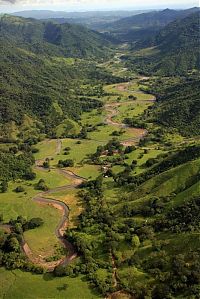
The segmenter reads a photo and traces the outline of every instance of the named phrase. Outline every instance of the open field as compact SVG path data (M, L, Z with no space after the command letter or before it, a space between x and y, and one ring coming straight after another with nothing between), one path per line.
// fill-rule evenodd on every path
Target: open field
M119 113L115 118L114 116L114 120L121 121L125 120L123 119L125 118L134 117L142 114L148 107L152 105L152 104L153 103L149 102L133 101L133 103L125 104L127 103L122 104L118 109Z
M25 239L28 243L35 254L44 254L51 255L54 251L54 247L60 245L55 235L55 228L59 222L60 218L60 211L50 206L41 206L31 200L38 192L31 187L20 183L24 188L27 194L21 193L16 193L11 190L20 184L14 184L10 184L9 192L1 195L0 205L0 209L3 215L5 223L11 219L16 219L20 215L28 219L40 217L44 220L44 225L36 229L25 232Z
M11 299L20 299L24 298L29 299L56 299L75 299L79 298L84 299L92 299L103 298L92 290L84 280L83 276L76 278L62 277L64 278L55 278L50 274L38 275L34 275L30 273L23 272L19 270L7 271L2 268L0 270L0 298Z
M39 152L35 154L35 158L36 160L40 159L44 159L51 156L54 156L56 149L56 145L57 143L55 139L51 140L45 140L37 144L36 148L39 149Z
M45 180L46 185L51 189L58 187L59 187L70 184L71 183L70 179L65 176L57 171L56 169L45 170L41 170L35 169L34 171L37 175L37 176L36 180L33 181L33 185L35 184L41 179Z
M79 176L80 176L87 179L94 179L100 175L100 167L96 165L94 165L84 164L83 166L79 167L69 168L69 170L71 170L76 174Z
M119 101L123 101L126 98L131 95L134 95L139 101L146 100L151 100L155 98L153 96L140 91L139 88L139 84L130 82L129 83L125 83L109 85L104 88L107 93L110 93L114 95L112 96L118 96L119 100Z
M81 140L79 144L77 139L63 139L62 142L62 148L61 153L55 156L54 157L54 161L53 159L52 164L56 165L59 160L71 159L74 160L75 164L75 166L79 166L84 159L87 159L87 156L96 152L96 149L99 144L101 144L101 142L89 140ZM68 147L70 148L69 153L68 155L64 155L65 150L63 149L67 148Z

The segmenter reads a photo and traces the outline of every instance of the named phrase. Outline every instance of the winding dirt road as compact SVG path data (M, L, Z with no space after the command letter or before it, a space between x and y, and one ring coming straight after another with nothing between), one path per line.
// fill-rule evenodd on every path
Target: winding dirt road
M137 101L127 101L125 102L115 102L107 104L104 106L107 113L107 115L105 121L106 124L114 126L121 129L125 129L129 131L134 137L124 140L121 142L124 146L128 146L136 144L148 134L148 132L146 129L138 128L132 128L125 124L113 120L113 118L119 114L118 108L122 105L127 105L135 103L137 103ZM132 82L128 82L126 83L119 84L115 87L117 91L124 92L126 92L130 90L128 89ZM147 103L151 102L151 103L156 101L156 97L152 97L151 99L147 100L142 100L142 102Z
M40 255L36 257L33 253L27 242L23 238L22 244L22 248L28 259L33 263L37 265L41 266L48 271L53 271L56 266L61 265L65 266L77 257L77 254L73 246L65 237L65 231L68 225L69 217L69 207L63 202L52 198L48 198L48 195L58 192L77 188L86 178L81 177L70 171L63 169L52 167L51 169L55 169L57 172L70 179L71 183L63 186L54 188L44 192L38 194L31 199L41 205L49 205L57 209L61 212L62 216L55 230L55 234L58 239L64 248L67 249L67 255L63 258L56 261L51 262L47 262L44 257ZM44 159L40 159L35 161L35 168L41 171L49 171L49 169L46 169L42 166ZM55 155L60 154L62 147L62 142L59 138L56 142ZM50 159L53 157L47 157Z
M35 256L32 251L27 242L23 238L22 247L23 251L31 262L38 265L43 267L44 268L48 271L53 271L56 266L61 265L65 266L71 262L71 261L77 257L77 254L72 244L68 242L66 238L65 237L65 231L68 225L69 209L67 205L63 202L50 198L44 197L44 195L48 195L52 190L51 190L44 193L41 193L35 196L32 200L37 203L43 205L49 205L57 209L61 212L62 216L55 230L55 234L58 239L62 245L63 247L67 249L67 255L64 257L56 261L51 262L47 262L44 257L40 255L36 257Z
M50 169L55 169L59 173L71 180L71 183L66 185L49 190L45 192L41 192L31 199L41 205L49 205L57 209L61 212L62 216L55 230L55 234L58 239L64 248L67 249L67 255L61 259L57 261L50 262L46 262L45 257L40 256L36 257L35 256L32 251L25 239L23 240L22 245L23 250L29 260L35 264L43 267L48 271L53 271L57 265L66 265L76 258L77 254L72 244L67 241L65 237L65 231L68 225L69 213L69 207L63 202L56 199L48 198L48 195L61 191L64 191L77 188L85 179L68 170L53 167ZM115 126L119 128L123 128L130 131L134 137L125 140L121 143L126 146L134 144L146 136L148 132L144 129L132 128L123 123L113 121L113 119L119 112L117 108L123 103L115 102L110 104L106 104L105 107L107 114L105 122L109 125ZM41 159L35 161L35 168L41 171L50 171L42 167L42 165L45 159ZM56 147L54 155L60 154L62 147L62 141L58 138L56 141ZM120 84L115 88L121 91L128 91L128 84ZM122 104L129 104L134 102L132 101L127 101ZM46 157L50 159L53 157L52 156ZM147 101L154 101L155 99Z
M105 109L107 112L106 120L105 122L109 125L111 125L121 129L127 129L134 137L124 140L121 142L124 146L128 146L133 145L137 143L142 139L148 134L148 131L144 129L140 128L132 128L127 125L126 124L115 121L113 121L113 118L118 115L119 112L117 108L121 106L122 103L114 102L115 103L107 104L105 105ZM134 102L132 101L128 101L130 102L123 102L123 104L129 104Z

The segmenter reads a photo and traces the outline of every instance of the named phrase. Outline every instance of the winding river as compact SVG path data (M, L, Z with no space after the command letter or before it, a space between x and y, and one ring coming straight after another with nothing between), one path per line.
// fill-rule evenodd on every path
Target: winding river
M65 237L65 231L68 225L69 217L69 207L63 202L56 199L48 198L48 195L61 191L77 188L85 179L68 170L55 168L50 169L54 169L61 174L71 180L71 184L69 184L49 190L45 192L41 192L31 199L41 205L49 205L59 210L62 215L60 220L55 230L55 234L58 239L64 248L67 249L67 255L61 259L56 261L50 262L46 262L42 256L35 257L32 251L27 242L23 238L22 244L22 248L27 257L31 262L44 268L48 271L53 271L56 266L61 265L66 265L76 258L77 254L73 245L69 243ZM126 125L126 124L114 121L113 119L119 112L117 108L122 104L129 104L134 102L132 101L128 101L122 103L116 102L108 104L105 104L105 110L107 113L106 119L105 121L107 125L111 125L119 128L130 129L134 136L132 138L122 141L122 144L126 146L134 144L146 136L147 132L145 129L131 128ZM54 155L60 154L62 147L62 141L58 138L56 142L56 147ZM48 171L41 166L44 160L40 159L35 161L35 168L41 171ZM116 88L120 91L127 91L128 85L123 84L119 84ZM155 101L155 98L150 100L146 100L148 101ZM51 159L52 155L47 158Z

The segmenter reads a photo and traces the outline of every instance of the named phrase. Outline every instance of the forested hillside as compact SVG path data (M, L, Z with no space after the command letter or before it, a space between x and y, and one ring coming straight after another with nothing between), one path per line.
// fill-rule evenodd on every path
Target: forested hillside
M101 34L87 29L79 25L63 24L56 24L52 22L44 22L31 19L27 19L6 15L0 17L0 34L1 38L5 38L9 41L14 42L16 46L19 46L24 49L31 51L36 54L54 55L66 57L87 58L103 58L108 55L107 50L108 52L109 43Z
M139 51L135 51L133 47L133 54L124 58L129 60L128 61L127 65L132 65L133 68L141 72L148 74L154 74L171 76L172 75L180 75L185 74L189 71L196 69L200 69L200 65L199 56L200 52L199 45L199 20L200 12L196 12L183 19L174 21L162 29L150 43L148 39L143 43L139 44L142 49ZM152 47L150 48L144 49L147 45Z
M100 59L107 54L109 58L109 49L104 46L109 44L98 34L78 26L74 26L66 24L62 26L26 19L7 16L3 16L0 20L0 24L1 28L0 35L1 44L0 48L1 54L2 81L0 98L1 104L0 123L12 125L12 121L18 126L24 123L24 118L26 114L34 120L40 121L34 125L40 131L48 133L50 129L58 125L65 118L79 119L80 115L83 111L97 107L101 105L97 99L86 96L78 90L78 84L87 83L92 78L94 84L100 85L104 82L114 82L119 79L115 78L108 72L98 68L92 58ZM4 124L1 130L2 137L7 135ZM90 55L90 61L79 59L75 59L72 57L81 57L88 58Z
M144 13L138 15L125 18L119 20L109 24L102 25L102 31L108 33L112 35L120 41L123 42L134 42L140 40L145 40L145 38L149 38L154 37L157 32L162 28L177 19L181 19L194 12L198 11L198 8L191 8L193 9L182 10L178 10L166 9L162 11L155 11Z
M148 89L150 93L154 93L157 98L157 102L153 108L147 111L146 115L147 119L150 119L156 123L164 126L167 128L174 128L178 130L178 132L185 136L198 136L200 133L200 100L199 77L194 75L193 77L178 79L180 80L175 80L168 78L154 80L148 85Z

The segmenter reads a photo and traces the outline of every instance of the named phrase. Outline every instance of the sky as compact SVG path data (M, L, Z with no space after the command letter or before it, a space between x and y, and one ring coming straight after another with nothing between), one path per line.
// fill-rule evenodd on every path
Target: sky
M145 1L137 0L78 0L0 0L0 12L11 12L24 10L41 9L69 11L78 11L101 10L116 10L123 9L121 10L131 9L168 8L185 8L190 7L199 6L199 0L143 0Z

